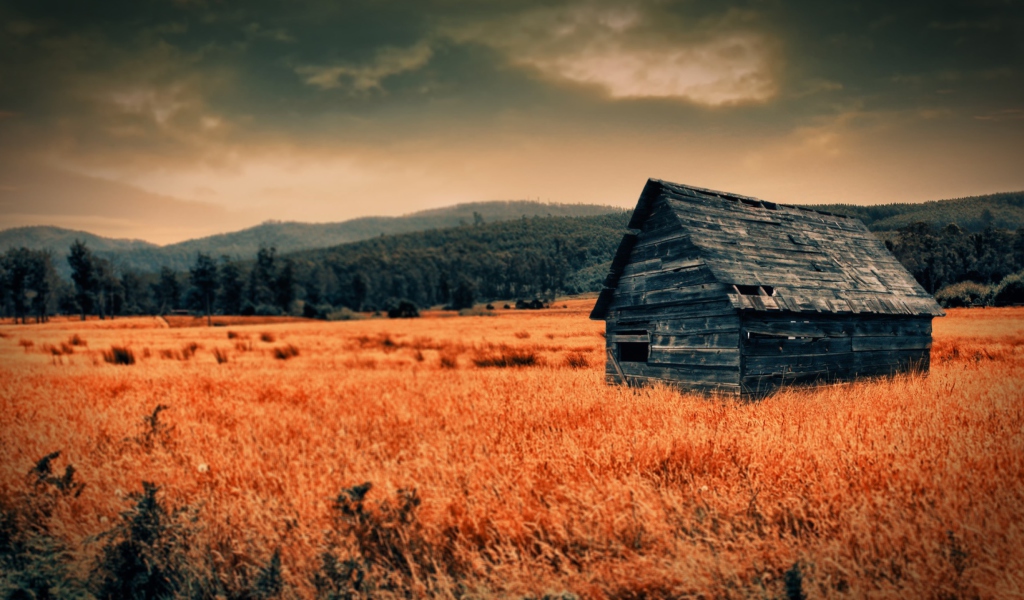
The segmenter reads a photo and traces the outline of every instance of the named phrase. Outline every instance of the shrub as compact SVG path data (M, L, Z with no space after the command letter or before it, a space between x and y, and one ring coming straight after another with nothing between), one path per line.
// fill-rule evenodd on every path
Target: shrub
M98 598L170 598L179 595L187 578L188 561L185 551L187 547L187 532L178 521L178 513L168 513L157 497L158 487L150 482L143 482L143 492L130 495L136 506L122 514L120 523L99 537L106 540L99 563L93 573L94 587Z
M276 341L276 336L272 333L268 332L264 332L260 334L260 340L267 343L272 343Z
M306 318L317 319L327 319L328 315L334 312L334 307L328 303L315 305L307 302L303 304L302 316Z
M111 346L110 351L103 351L103 357L105 362L112 364L127 365L131 365L135 364L135 357L134 353L129 347L123 346Z
M515 306L516 309L531 309L535 310L544 308L544 303L537 299L531 301L517 300Z
M76 333L69 338L68 343L73 346L88 346L87 342Z
M519 339L529 339L531 335L528 331L521 331L515 333L515 337Z
M346 307L342 307L342 308L328 312L324 318L329 321L342 321L362 319L366 317Z
M228 331L227 334L227 338L230 339L234 339L242 337L237 332L233 331Z
M471 308L460 309L457 313L461 316L496 316L498 313L479 307L475 307Z
M291 344L287 344L289 345L274 348L273 354L276 359L283 360L287 360L300 354L298 348Z
M329 548L321 555L322 565L314 580L320 598L376 597L378 591L388 591L390 596L409 597L422 585L437 575L437 564L417 513L420 499L415 489L399 489L395 498L381 501L372 507L366 506L366 495L372 487L370 481L347 489L343 489L334 502L335 531L330 532Z
M402 300L395 306L388 309L387 314L389 318L416 318L420 316L418 309L415 304L406 300Z
M935 295L935 299L944 307L950 308L961 307L983 304L986 304L992 291L992 286L982 284L971 281L965 281L947 286L938 291Z
M220 348L215 348L213 351L214 356L218 364L223 364L229 362L229 356L227 351Z
M42 457L28 473L21 490L6 488L0 496L0 594L5 598L89 598L86 584L75 576L77 569L73 568L74 555L71 549L51 531L50 520L56 506L79 495L84 485L74 480L75 470L71 464L66 466L63 475L53 475L52 463L61 453L57 451Z
M996 306L1006 306L1024 304L1024 271L1006 276L992 291L992 304Z

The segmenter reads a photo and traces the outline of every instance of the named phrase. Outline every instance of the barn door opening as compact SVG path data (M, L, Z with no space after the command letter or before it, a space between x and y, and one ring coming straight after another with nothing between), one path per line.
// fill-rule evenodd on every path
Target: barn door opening
M616 345L617 354L619 362L646 363L648 360L650 352L650 337L648 331L644 330L625 330L614 333L613 340Z

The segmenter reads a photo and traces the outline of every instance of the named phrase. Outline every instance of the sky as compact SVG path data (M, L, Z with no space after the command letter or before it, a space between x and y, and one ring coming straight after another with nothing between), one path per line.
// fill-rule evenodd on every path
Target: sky
M368 215L396 215L463 202L512 199L633 206L648 176L786 203L880 203L921 201L1024 189L1024 1L873 1L869 2L657 0L641 2L490 0L245 1L0 1L0 227L51 225L164 244L275 220L328 222Z

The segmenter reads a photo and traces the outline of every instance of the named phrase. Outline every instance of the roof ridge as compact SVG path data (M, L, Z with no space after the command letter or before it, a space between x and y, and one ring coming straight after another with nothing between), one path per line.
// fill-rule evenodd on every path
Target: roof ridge
M745 200L763 203L764 204L816 213L834 217L840 217L846 219L855 219L856 217L815 209L799 205L793 205L764 200L759 198L690 185L677 183L650 177L649 181L654 182L664 187L677 188L693 191L703 194L716 196L723 199L730 200Z

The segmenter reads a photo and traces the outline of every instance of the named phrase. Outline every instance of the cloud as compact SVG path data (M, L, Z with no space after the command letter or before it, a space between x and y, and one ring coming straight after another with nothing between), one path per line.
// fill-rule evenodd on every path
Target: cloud
M596 8L586 4L565 7L535 9L498 19L460 22L443 26L442 31L456 41L489 46L504 54L511 63L535 69L550 78L599 87L611 98L675 98L710 106L764 102L774 97L778 90L775 68L778 61L775 41L767 35L747 26L733 12L716 21L685 21L673 15L637 8Z
M348 87L355 92L363 93L382 89L382 81L389 77L418 69L429 61L433 53L430 43L424 41L407 48L387 47L378 50L373 60L366 64L348 64L321 66L300 66L295 71L305 77L305 83L324 89Z

